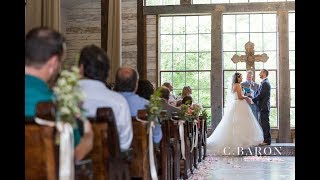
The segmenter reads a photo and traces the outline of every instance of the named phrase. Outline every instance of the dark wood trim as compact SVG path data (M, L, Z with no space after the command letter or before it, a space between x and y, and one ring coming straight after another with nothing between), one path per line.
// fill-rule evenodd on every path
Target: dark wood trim
M179 5L157 6L144 6L143 11L144 15L148 15L171 14L190 14L190 12L195 13L211 13L214 9L223 7L224 9L223 13L224 12L259 12L263 11L268 12L276 12L276 11L281 9L290 11L294 11L295 9L295 2L270 2L266 3L234 3L212 4L199 4L183 5Z
M109 0L101 0L101 48L105 50L107 53L107 49L108 31L108 21L109 5Z
M157 86L161 86L161 84L159 84L159 77L160 79L159 74L160 74L159 63L158 55L160 54L158 54L159 42L158 44L159 40L158 42L159 38L159 16L156 16L156 43L157 41L156 46L156 73L157 71L156 76L156 87L157 85L156 89L157 88L159 87Z
M146 79L146 54L145 49L146 44L145 29L146 25L145 20L145 18L143 14L143 0L137 0L137 70L139 74L139 78L142 79Z

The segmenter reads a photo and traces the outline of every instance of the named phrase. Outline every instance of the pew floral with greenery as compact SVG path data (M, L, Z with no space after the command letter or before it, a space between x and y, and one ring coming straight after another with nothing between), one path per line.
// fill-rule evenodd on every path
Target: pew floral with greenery
M148 104L146 111L147 109L147 119L149 122L154 121L152 122L157 123L159 122L155 119L159 117L162 110L161 102L160 91L159 89L155 91L150 97L149 106Z
M179 107L181 107L181 111L180 116L181 118L187 121L192 122L198 118L200 114L200 113L202 110L202 106L198 104L194 103L190 105L188 104L183 104Z
M202 118L202 119L206 121L208 118L208 116L207 109L203 109L200 115Z
M59 77L55 86L53 89L56 96L54 100L55 103L57 108L57 121L61 121L70 123L71 125L75 126L75 122L76 118L85 118L83 108L82 110L81 104L84 97L84 95L81 91L79 87L78 81L80 80L79 68L75 66L71 67L71 71L66 69L61 72L60 77Z

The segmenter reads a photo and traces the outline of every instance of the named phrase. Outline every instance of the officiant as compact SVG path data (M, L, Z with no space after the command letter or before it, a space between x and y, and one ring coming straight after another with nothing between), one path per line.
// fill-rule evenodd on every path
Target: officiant
M259 86L259 84L253 81L253 71L251 70L247 70L246 75L246 81L242 82L241 85L244 90L244 95L249 97L252 98L254 97L254 93L258 90ZM258 114L258 108L256 104L249 104L256 119L259 121Z

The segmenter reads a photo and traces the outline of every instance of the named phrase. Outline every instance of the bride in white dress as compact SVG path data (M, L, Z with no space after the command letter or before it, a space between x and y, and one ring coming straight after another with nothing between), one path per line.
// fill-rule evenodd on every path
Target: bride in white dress
M236 71L232 78L232 87L229 99L226 106L225 112L220 122L214 131L208 139L207 137L207 149L208 153L212 153L216 155L241 155L242 151L252 146L258 145L264 141L263 132L261 127L255 117L248 103L252 103L252 101L249 97L242 95L244 94L241 87L240 83L242 82L242 75Z

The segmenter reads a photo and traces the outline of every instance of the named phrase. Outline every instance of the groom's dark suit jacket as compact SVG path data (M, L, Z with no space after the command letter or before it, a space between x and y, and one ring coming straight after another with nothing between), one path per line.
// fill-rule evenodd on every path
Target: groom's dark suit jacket
M259 88L255 94L255 97L252 99L255 104L259 107L259 111L262 112L270 112L270 95L271 87L269 82L267 78L266 79L262 81L260 86L259 87Z

